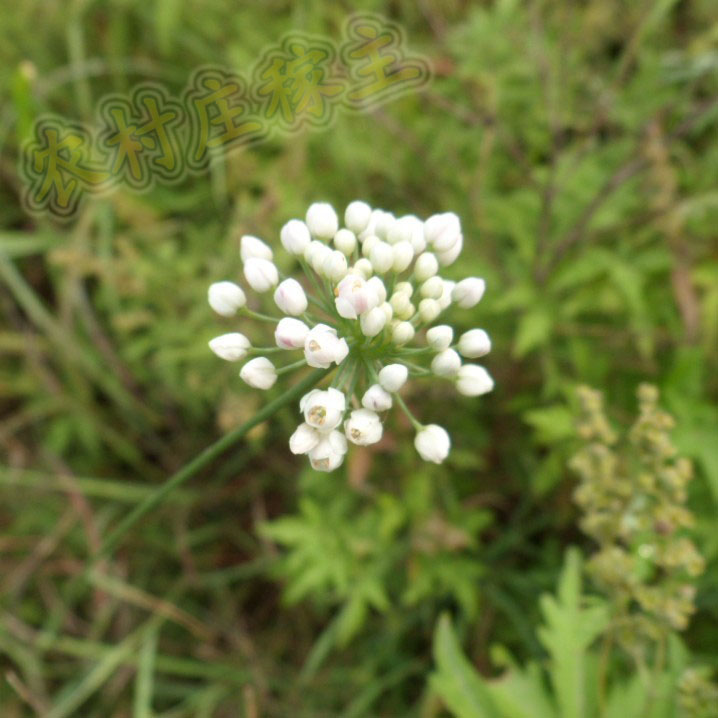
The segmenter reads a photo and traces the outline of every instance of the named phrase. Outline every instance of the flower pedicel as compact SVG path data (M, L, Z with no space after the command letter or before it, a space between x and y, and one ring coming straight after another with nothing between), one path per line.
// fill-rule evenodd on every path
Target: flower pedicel
M478 304L485 290L485 280L471 276L456 283L439 277L439 270L455 262L464 244L459 217L450 212L433 215L424 222L412 215L400 217L357 200L346 208L343 227L330 203L312 203L303 220L291 219L279 233L282 247L299 261L307 282L305 287L296 278L280 276L271 247L256 236L244 235L239 245L247 284L258 293L271 293L282 317L267 316L248 309L243 288L227 280L211 284L208 294L210 306L221 316L242 315L275 324L274 347L254 348L242 333L227 333L209 341L210 350L226 361L239 361L254 354L243 366L239 376L254 389L271 389L279 375L308 366L334 370L330 388L310 390L299 402L303 420L288 441L294 454L307 454L314 469L329 472L342 464L349 442L364 446L380 441L383 431L381 415L397 403L406 413L416 431L415 446L422 459L439 464L449 455L450 435L438 424L421 425L398 394L409 377L433 376L453 382L460 394L476 397L493 390L493 380L484 367L463 361L488 354L492 345L484 329L472 329L454 341L454 329L445 323L431 326L452 303L466 310ZM302 358L279 368L265 355L286 352L302 353ZM418 337L423 340L420 346L407 346Z

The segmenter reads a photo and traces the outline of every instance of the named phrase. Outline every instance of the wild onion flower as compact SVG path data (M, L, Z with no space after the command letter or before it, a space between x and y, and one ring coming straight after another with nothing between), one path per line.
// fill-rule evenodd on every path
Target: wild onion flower
M416 432L415 446L422 459L439 464L447 458L451 444L449 434L437 424L421 425L398 393L410 377L450 381L464 396L478 396L493 390L494 382L485 367L464 361L487 355L492 345L484 329L471 329L457 338L450 324L434 324L452 304L471 310L483 298L485 280L472 276L454 283L438 273L456 261L464 244L459 217L450 212L437 214L423 221L412 215L400 217L357 200L345 208L343 228L335 210L328 202L311 204L304 219L290 219L279 232L281 245L303 270L303 278L285 277L275 264L273 247L256 237L244 235L239 242L246 283L258 293L271 293L280 316L264 314L249 308L244 290L233 281L219 281L209 286L209 305L224 318L239 314L246 318L274 324L273 346L254 347L243 333L229 332L209 341L210 349L223 360L238 361L251 357L243 366L239 376L253 388L270 389L280 375L308 366L326 370L333 375L329 388L312 390L300 400L301 422L288 441L294 454L306 454L315 470L330 471L342 465L349 443L365 446L379 442L383 433L383 416L395 403L406 413ZM286 352L296 353L301 358L279 367L267 355L280 356Z

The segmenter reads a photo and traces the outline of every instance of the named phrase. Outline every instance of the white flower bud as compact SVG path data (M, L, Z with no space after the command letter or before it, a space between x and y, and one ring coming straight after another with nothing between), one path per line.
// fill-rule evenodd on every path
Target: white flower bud
M341 251L344 255L349 256L353 253L357 245L357 240L355 235L351 230L342 228L338 230L334 237L333 243L337 250Z
M308 455L312 466L315 470L328 472L334 470L339 467L342 463L347 450L347 443L346 438L340 431L332 431L321 439L317 446L310 451Z
M275 340L278 347L289 350L303 348L309 331L309 327L305 323L298 319L290 317L286 317L279 321L275 330Z
M437 318L441 311L441 306L437 300L427 298L420 301L418 309L419 316L424 323L429 323L433 321Z
M426 336L428 344L437 351L442 351L448 348L452 344L454 332L452 327L448 325L438 325L428 330Z
M270 261L266 259L255 257L250 257L244 264L244 276L249 285L256 291L261 293L269 290L278 283L278 271L275 265Z
M386 391L394 393L398 391L404 384L408 377L408 371L407 367L401 364L395 363L383 367L379 373L379 383Z
M276 381L277 375L275 368L271 361L265 357L256 357L245 364L240 371L240 377L250 386L257 389L266 390L272 387Z
M351 272L359 274L365 279L369 279L373 273L373 267L370 261L366 258L359 258L353 266Z
M458 350L464 357L471 358L477 358L485 355L489 353L491 349L491 341L487 333L482 329L473 329L464 333L460 338L458 344Z
M408 298L412 296L414 289L412 283L407 281L403 281L397 283L394 288L394 291L398 293L399 292L407 294Z
M473 308L481 299L485 290L485 282L482 278L470 277L458 282L454 287L452 293L452 297L459 307L464 308Z
M425 298L438 299L441 297L444 290L444 283L442 278L436 275L428 279L421 285L420 292L421 296Z
M348 268L347 258L340 250L333 250L328 253L322 264L322 275L333 282L339 281L346 275Z
M400 273L407 269L413 260L414 254L414 250L410 242L406 241L401 241L393 245L393 262L392 267L393 271Z
M451 248L444 251L437 251L436 255L440 265L443 266L448 266L454 263L461 253L463 246L463 236L460 235L456 243Z
M362 398L362 406L373 411L377 412L389 410L392 406L393 402L391 395L379 384L374 384L367 389Z
M302 256L311 239L311 235L307 226L302 220L296 219L292 219L283 226L280 233L280 239L283 246L288 253L294 256Z
M345 226L355 234L359 234L364 231L369 223L371 217L372 211L371 207L366 203L362 201L352 201L345 210L344 219Z
M307 310L308 304L306 295L302 287L296 279L289 278L284 280L279 284L274 293L274 300L280 310L286 314L297 316L302 314Z
M364 408L352 411L349 419L345 421L344 425L346 437L353 443L357 445L364 446L370 445L378 442L382 438L383 428L380 418L374 411Z
M362 333L368 337L373 337L379 334L385 326L387 319L385 312L379 307L375 307L360 316L360 324Z
M338 218L336 212L329 203L320 202L311 204L307 211L305 219L307 225L312 235L323 240L328 240L332 239L338 230Z
M452 302L452 297L453 289L456 283L450 280L443 280L443 291L441 297L437 300L442 311L449 307Z
M399 345L403 345L408 343L415 337L415 330L412 324L407 321L396 322L392 329L392 343Z
M340 424L346 409L346 397L342 392L334 388L324 390L314 389L302 397L300 404L300 409L304 415L306 423L320 432L328 432L334 429Z
M423 427L418 433L415 438L415 447L423 460L438 464L442 463L448 455L451 443L448 433L441 427L435 424Z
M376 307L379 303L375 282L371 285L357 274L348 274L340 281L335 290L335 304L337 311L342 318L354 319Z
M386 238L389 243L394 244L403 241L407 241L411 243L413 238L417 231L418 226L423 233L423 223L416 217L412 215L406 215L397 219L389 229Z
M453 247L461 235L461 228L460 221L457 215L451 212L434 215L426 220L424 224L424 234L427 241L438 252L443 252Z
M394 311L395 315L403 319L410 317L413 313L413 306L408 295L404 292L395 292L390 299L390 303Z
M364 257L369 258L371 250L375 245L381 241L377 236L373 235L368 235L362 242L361 252Z
M477 396L485 394L491 391L494 387L494 381L484 367L472 364L466 364L461 367L457 373L456 382L457 389L462 395L469 396Z
M395 217L392 213L379 209L375 209L372 214L372 218L374 222L374 232L380 239L385 240L390 230L396 221Z
M335 329L323 324L317 324L307 334L304 345L305 358L309 366L316 368L328 368L334 361L338 366L346 357L349 350L346 340L338 338Z
M315 448L322 438L321 434L307 423L301 423L289 439L289 443L290 451L294 454L305 454Z
M251 235L243 235L240 240L240 255L243 262L253 257L259 258L271 261L273 257L272 249L264 242L260 239Z
M374 291L377 297L377 303L381 304L387 300L387 291L384 283L381 278L377 276L374 276L367 280L367 287Z
M246 304L246 297L244 291L235 283L228 281L222 281L211 284L208 290L208 300L211 307L214 311L223 316L232 316L242 307Z
M438 272L438 261L435 255L429 252L424 252L418 256L414 266L414 275L419 282L423 282L433 276Z
M372 247L369 256L369 258L376 273L382 274L388 271L392 268L394 257L392 246L386 242L382 241L377 241Z
M393 309L390 303L384 302L378 307L384 312L386 319L386 323L392 322L393 317Z
M312 240L305 250L304 255L305 259L317 274L321 274L324 262L331 253L333 251L325 244L318 240Z
M209 347L218 357L227 361L239 361L247 354L247 350L251 345L249 339L241 333L232 332L216 337L209 341Z
M446 349L435 355L432 361L431 366L432 372L438 376L448 377L455 375L461 366L461 359L458 353L452 349Z

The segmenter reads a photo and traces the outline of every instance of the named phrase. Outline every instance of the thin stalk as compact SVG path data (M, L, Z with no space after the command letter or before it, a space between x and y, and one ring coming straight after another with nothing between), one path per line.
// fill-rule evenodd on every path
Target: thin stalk
M250 309L246 306L242 308L241 312L247 316L261 321L276 323L280 322L280 318L274 317L260 313Z

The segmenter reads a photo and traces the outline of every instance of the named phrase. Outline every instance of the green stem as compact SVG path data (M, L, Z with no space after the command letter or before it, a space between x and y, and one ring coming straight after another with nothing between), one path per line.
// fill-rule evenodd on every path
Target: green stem
M250 309L246 306L242 308L241 312L249 317L262 321L277 323L280 321L280 318L274 317L260 313Z
M278 376L306 365L306 360L307 359L303 358L295 362L276 369L276 372Z
M107 536L90 563L88 571L102 558L112 553L124 537L139 520L162 502L165 497L185 483L241 439L255 426L267 420L279 410L305 393L325 376L327 370L315 370L291 388L266 405L249 420L209 446L156 489L132 510Z
M423 425L416 419L400 395L394 392L393 397L404 412L412 424L412 425L417 432L423 429Z

